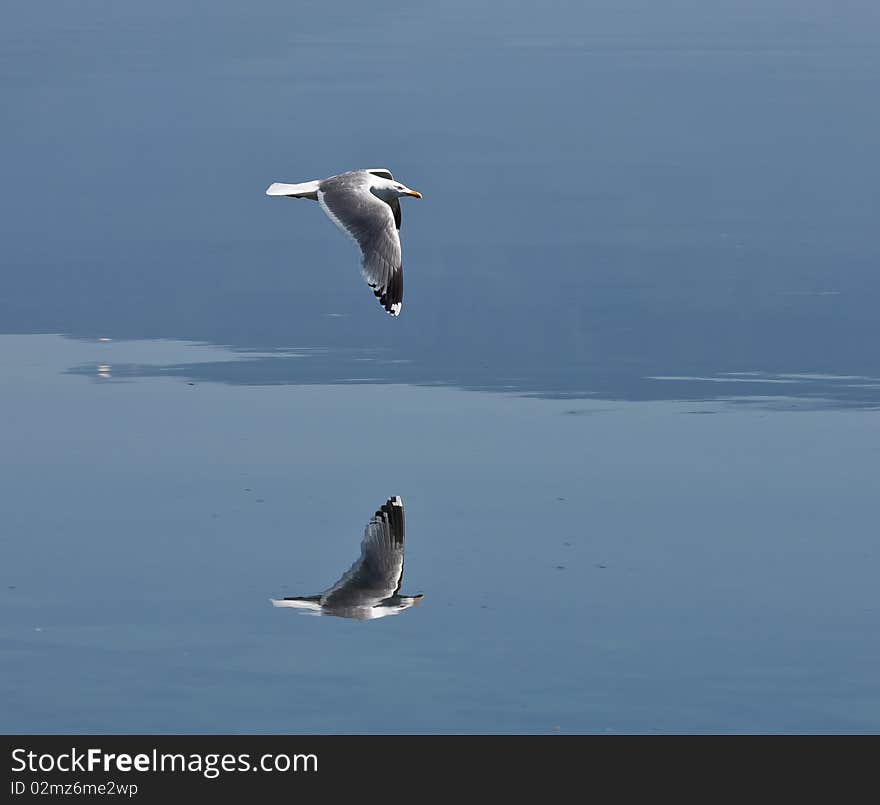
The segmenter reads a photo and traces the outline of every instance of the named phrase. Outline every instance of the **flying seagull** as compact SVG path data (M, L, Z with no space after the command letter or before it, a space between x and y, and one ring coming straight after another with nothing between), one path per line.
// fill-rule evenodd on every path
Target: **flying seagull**
M402 306L403 286L401 247L399 233L401 222L400 196L410 196L421 198L421 194L396 181L389 170L381 168L345 172L325 179L294 184L272 183L266 191L267 195L317 200L324 211L333 222L358 244L361 252L361 268L364 277L385 310L393 316L399 315Z
M314 614L324 614L363 620L379 618L394 614L419 603L423 595L405 596L399 594L403 571L404 545L404 508L400 497L395 496L387 500L374 515L366 527L361 545L361 555L346 573L332 586L319 595L287 597L281 600L271 599L273 606L302 609Z

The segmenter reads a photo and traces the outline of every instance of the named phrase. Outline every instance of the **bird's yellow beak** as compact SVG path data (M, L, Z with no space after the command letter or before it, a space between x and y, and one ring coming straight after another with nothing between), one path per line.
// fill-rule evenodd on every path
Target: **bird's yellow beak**
M420 199L422 198L422 194L417 191L411 190L406 194Z

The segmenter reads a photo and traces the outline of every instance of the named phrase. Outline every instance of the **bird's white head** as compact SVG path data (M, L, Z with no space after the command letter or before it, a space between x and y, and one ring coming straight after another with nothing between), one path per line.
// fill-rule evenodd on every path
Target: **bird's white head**
M403 196L412 196L418 198L422 198L422 194L409 188L396 180L390 180L383 177L373 176L370 189L372 193L387 202Z

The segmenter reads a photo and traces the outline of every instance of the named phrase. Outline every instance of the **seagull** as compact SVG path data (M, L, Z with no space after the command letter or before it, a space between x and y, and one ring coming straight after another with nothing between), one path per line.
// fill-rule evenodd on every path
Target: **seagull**
M365 620L394 615L419 603L424 595L406 596L399 593L403 571L404 545L404 508L400 496L390 498L379 508L366 526L361 545L361 555L346 573L332 586L318 595L287 597L283 599L270 599L273 606L297 608L316 615L323 614Z
M402 306L403 287L401 245L399 235L401 224L400 196L422 198L421 194L396 181L389 170L382 167L345 172L328 178L295 184L273 182L266 191L266 195L316 200L330 219L359 245L361 253L361 267L363 276L385 310L392 316L398 316Z

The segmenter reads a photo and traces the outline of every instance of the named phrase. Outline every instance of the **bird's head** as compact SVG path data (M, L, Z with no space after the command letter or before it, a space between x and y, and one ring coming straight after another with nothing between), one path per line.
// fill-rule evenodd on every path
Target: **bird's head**
M422 198L422 194L409 188L396 180L390 180L383 177L375 177L372 184L371 191L380 198L387 202L403 196L410 196L418 198Z

